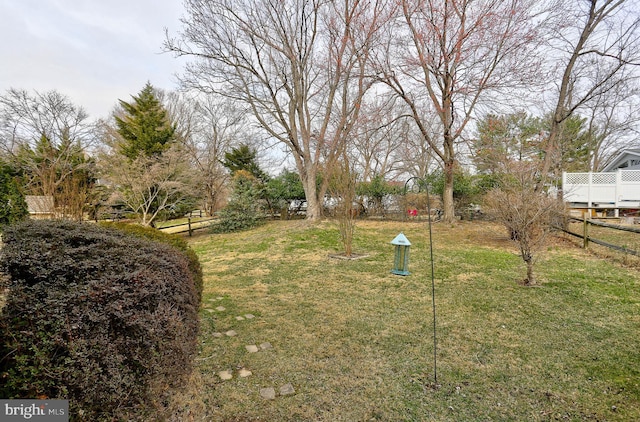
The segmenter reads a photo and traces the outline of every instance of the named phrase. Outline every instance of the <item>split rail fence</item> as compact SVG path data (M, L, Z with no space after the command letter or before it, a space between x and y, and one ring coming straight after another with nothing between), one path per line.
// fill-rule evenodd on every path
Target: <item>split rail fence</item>
M590 243L597 244L619 252L636 256L640 256L639 245L640 247L640 236L629 235L629 236L623 234L628 233L640 234L640 228L597 221L593 219L572 217L570 221L575 223L570 224L565 228L560 229L568 234L583 239L583 248L587 249ZM598 235L600 238L593 237L593 227L599 228ZM606 234L606 230L613 230L617 232L623 232L614 235ZM581 223L581 228L577 234L576 230L576 226L575 222ZM602 237L608 238L605 241Z

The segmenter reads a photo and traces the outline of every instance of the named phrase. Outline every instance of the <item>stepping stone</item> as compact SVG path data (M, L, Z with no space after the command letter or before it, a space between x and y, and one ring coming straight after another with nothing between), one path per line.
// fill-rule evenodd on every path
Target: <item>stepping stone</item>
M251 371L244 368L242 368L241 370L240 368L238 375L240 376L238 377L244 378L249 376L253 374L252 373Z
M232 371L228 370L224 370L226 371L220 371L218 374L218 375L223 381L232 379L233 378Z
M205 307L205 311L210 312L208 313L212 313L216 311L214 309L206 308Z
M293 388L292 384L289 383L281 387L280 388L280 395L284 396L293 394L295 393L295 389Z
M255 353L259 351L258 347L255 345L246 345L245 347L248 352L251 353Z
M228 330L230 331L225 332L226 335L230 337L236 336L237 334L238 333L233 330Z
M222 306L219 306L215 308L216 310L221 312L226 310L226 308Z
M218 300L223 300L223 297L216 297L216 300L220 301Z
M260 396L265 399L269 400L273 400L276 396L275 389L271 387L267 388L264 388L260 389Z
M238 321L243 321L245 318L241 316L237 316L234 318Z
M266 350L274 348L273 347L269 342L266 342L259 345L262 350Z
M255 316L251 314L246 314L243 316L247 319L251 319L255 318Z
M211 335L214 337L218 338L222 337L222 333L216 332L215 332Z

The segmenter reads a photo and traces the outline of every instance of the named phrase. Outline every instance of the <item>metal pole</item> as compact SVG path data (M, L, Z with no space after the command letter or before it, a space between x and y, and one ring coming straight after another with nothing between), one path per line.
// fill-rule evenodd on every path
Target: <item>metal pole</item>
M436 314L435 289L435 270L433 252L432 229L431 212L429 192L427 183L424 179L417 177L412 177L405 182L404 191L406 197L408 183L412 180L416 179L424 184L427 196L428 229L429 231L429 243L431 267L432 306L433 316L433 354L434 376L434 388L437 388L437 355Z

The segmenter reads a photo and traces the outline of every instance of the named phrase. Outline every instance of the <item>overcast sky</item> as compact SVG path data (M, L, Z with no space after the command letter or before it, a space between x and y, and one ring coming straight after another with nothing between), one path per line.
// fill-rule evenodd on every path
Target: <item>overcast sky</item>
M180 29L179 19L183 14L182 0L0 0L0 91L3 95L9 88L43 91L55 90L69 97L73 103L84 108L92 118L106 117L119 99L128 100L140 91L148 80L156 87L171 90L177 87L175 74L180 72L184 62L166 53L161 53L165 26L174 34Z

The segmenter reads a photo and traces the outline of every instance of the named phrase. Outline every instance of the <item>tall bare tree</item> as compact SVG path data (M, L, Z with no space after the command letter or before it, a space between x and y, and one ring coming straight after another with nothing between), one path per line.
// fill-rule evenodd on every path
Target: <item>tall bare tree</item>
M248 130L246 120L241 109L237 108L229 101L209 95L180 95L174 93L169 95L168 104L169 114L176 123L178 130L178 139L183 145L184 151L188 153L193 169L191 174L195 181L202 201L202 206L206 213L211 216L221 206L228 188L229 175L222 163L225 152L229 151L242 140L246 141Z
M406 119L397 118L397 111L393 101L389 101L382 95L377 98L364 104L359 122L353 133L351 143L348 148L354 170L358 172L362 181L370 181L377 176L392 177L398 173L402 172L402 158L400 153L408 137L407 131L411 129L406 125Z
M388 33L392 38L386 43L387 49L379 58L379 73L383 81L407 104L408 114L416 124L421 135L443 167L445 179L445 187L443 196L444 220L450 222L454 220L453 179L458 153L458 143L480 104L504 98L516 89L532 85L539 66L539 58L536 54L536 48L541 38L543 18L540 2L532 0L400 0L400 15L395 28ZM440 128L435 131L428 126L435 114Z
M561 166L559 142L567 119L591 103L600 101L613 93L632 78L637 79L640 62L640 10L636 1L629 0L574 0L562 2L563 24L557 26L550 38L551 57L559 57L550 63L559 71L556 78L557 91L550 132L546 144L544 165L542 169L543 183L556 176Z
M317 187L318 175L330 170L357 120L365 93L370 88L372 80L368 77L366 65L371 46L386 12L384 0L346 0L342 1L296 0L271 1L266 0L185 0L187 16L183 21L184 29L177 38L166 37L165 49L179 55L192 56L195 61L188 65L183 82L190 87L219 94L245 104L252 113L257 124L273 138L285 145L293 157L304 187L307 201L307 219L320 218L322 201L328 177L322 187Z
M640 89L637 78L633 78L620 85L615 87L605 95L598 96L591 101L582 109L580 114L584 116L588 123L588 130L593 141L589 159L589 171L600 171L625 148L629 148L634 137L636 147L640 145L640 140L637 139L638 123L640 119Z

